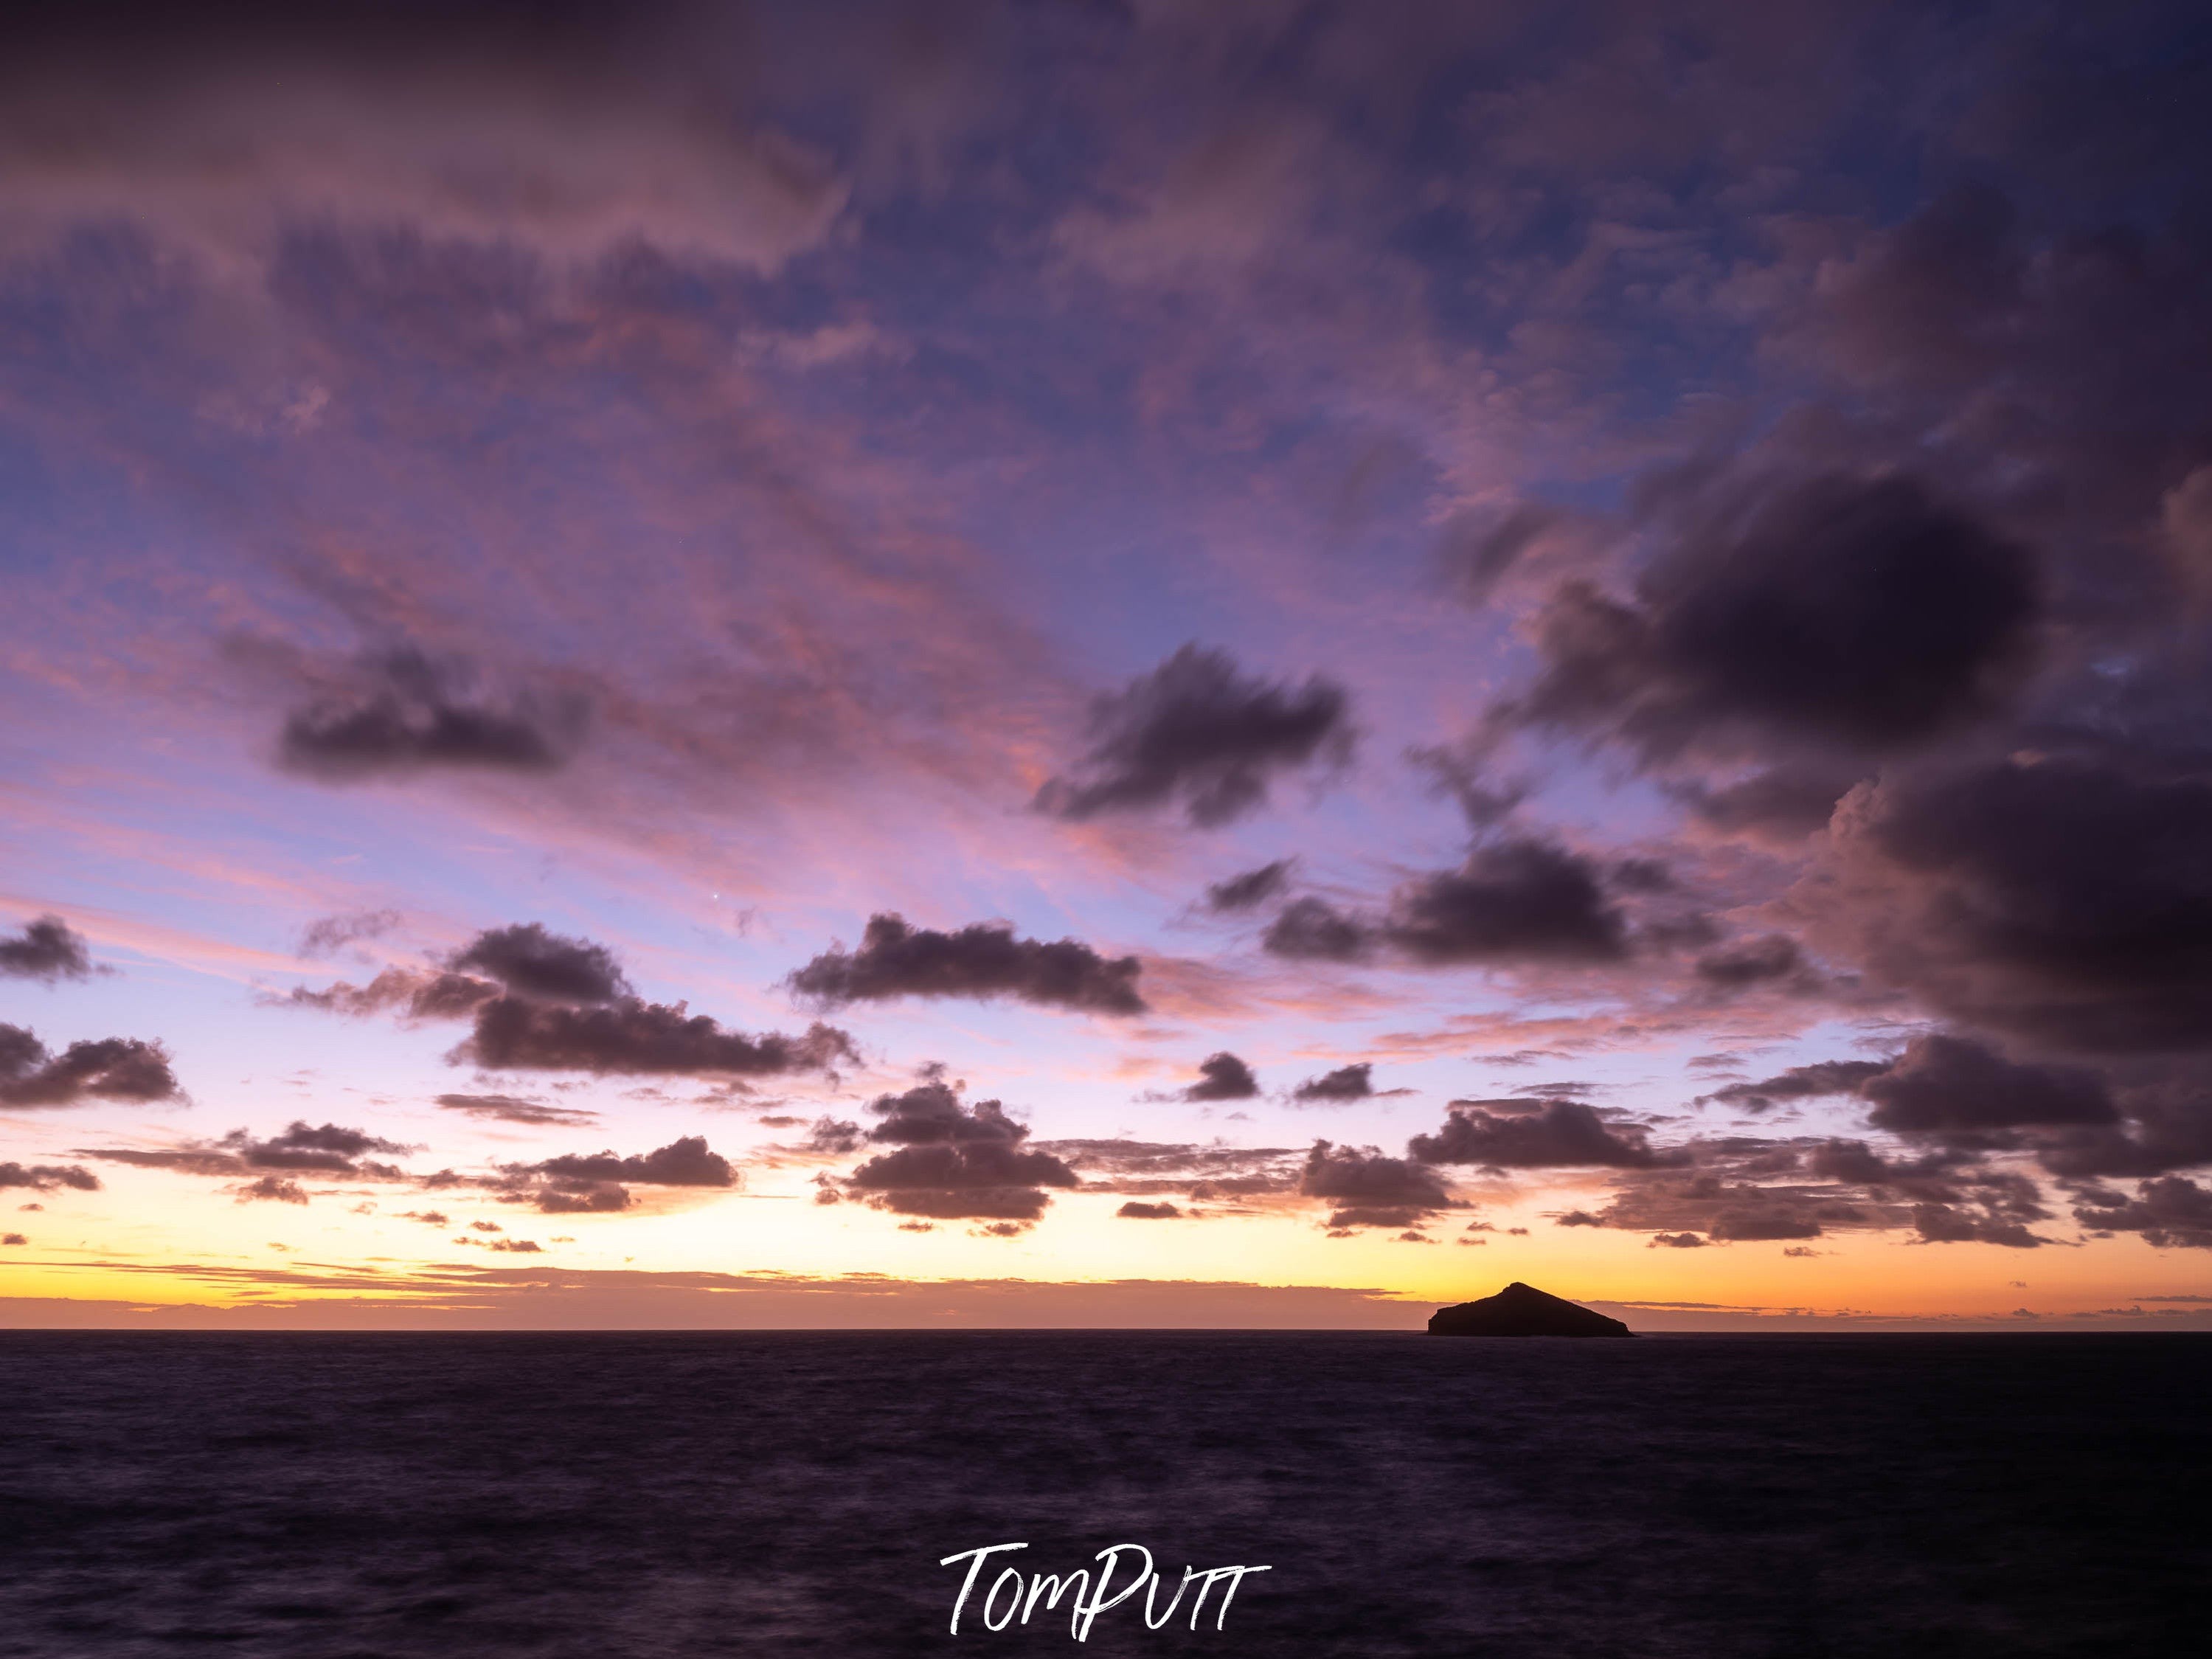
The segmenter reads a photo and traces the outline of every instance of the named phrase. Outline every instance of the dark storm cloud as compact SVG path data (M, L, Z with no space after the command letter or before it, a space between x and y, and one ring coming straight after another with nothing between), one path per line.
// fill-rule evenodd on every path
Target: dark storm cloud
M13 935L0 935L0 977L14 976L42 980L51 983L64 978L85 979L94 971L87 942L58 915L47 915L34 919Z
M1607 878L1613 888L1620 892L1638 894L1662 894L1676 890L1679 885L1672 870L1661 860L1645 858L1630 858L1615 860L1607 873Z
M1869 1118L1874 1126L1895 1132L1963 1132L2035 1125L2093 1125L2116 1122L2118 1115L2102 1078L2076 1067L2012 1062L1979 1042L1936 1034L1915 1039L1893 1066L1863 1081L1859 1091L1875 1104Z
M1374 1147L1357 1148L1316 1139L1308 1154L1297 1189L1304 1196L1330 1200L1335 1206L1326 1224L1334 1231L1360 1227L1407 1228L1438 1210L1451 1207L1455 1200L1433 1171L1409 1160L1385 1156Z
M181 1098L182 1092L163 1045L136 1039L112 1038L77 1041L58 1055L51 1054L28 1029L0 1024L0 1105L21 1109L64 1107L99 1101L146 1103Z
M1863 1140L1834 1137L1812 1148L1805 1158L1808 1171L1820 1178L1851 1185L1880 1186L1905 1176L1928 1173L1926 1166L1899 1166L1881 1155Z
M870 1130L870 1139L896 1144L896 1150L870 1158L845 1177L844 1189L880 1209L902 1215L1031 1223L1042 1215L1051 1201L1045 1188L1078 1187L1081 1181L1067 1163L1052 1152L1022 1146L1030 1129L1006 1115L1000 1102L986 1099L968 1109L941 1079L931 1079L902 1094L881 1096L871 1107L883 1121Z
M452 1059L490 1070L560 1070L625 1075L758 1076L802 1071L826 1071L858 1055L848 1033L818 1023L799 1036L771 1032L752 1036L722 1027L709 1016L690 1014L683 1005L650 1004L629 997L606 1006L574 1007L503 996L478 1007L474 1030L453 1051Z
M211 0L185 21L165 5L122 0L93 21L67 8L28 10L15 30L15 42L28 65L105 66L129 85L136 71L188 66L203 75L218 64L265 66L351 57L365 65L402 64L432 43L479 71L507 58L521 58L515 68L539 73L608 67L680 15L678 9L650 0L630 9L635 17L612 20L550 9L474 3L395 14L388 5L343 0L306 9L270 0Z
M726 1158L712 1152L703 1136L684 1137L646 1154L621 1157L611 1152L584 1155L563 1155L526 1166L530 1172L558 1181L595 1182L626 1182L635 1184L673 1187L732 1188L738 1183L738 1174Z
M2015 759L1886 780L1850 796L1837 814L1838 869L1845 884L1830 927L1857 947L1880 973L1964 1021L2014 1032L2039 1045L2098 1053L2200 1050L2212 1041L2212 782L2192 777L2142 776L2092 758Z
M1736 990L1787 978L1800 972L1805 965L1801 948L1794 939L1778 933L1729 945L1701 956L1693 965L1698 977L1722 989Z
M584 1071L599 1074L751 1076L830 1069L857 1054L848 1034L819 1023L799 1036L771 1032L751 1037L678 1005L649 1004L635 994L611 950L592 941L556 935L535 922L485 931L444 965L425 969L388 969L363 988L341 982L319 989L297 988L276 1002L359 1017L392 1010L411 1020L473 1017L473 1030L447 1058L490 1069Z
M1036 798L1039 809L1075 821L1111 811L1157 807L1179 800L1192 823L1209 827L1225 823L1265 805L1272 777L1320 762L1340 763L1349 757L1354 738L1345 690L1316 676L1295 687L1243 675L1227 653L1186 645L1157 669L1094 703L1090 725L1091 745L1073 776L1048 781Z
M864 1139L860 1126L855 1121L838 1119L825 1114L812 1121L804 1146L806 1151L833 1156L844 1156L860 1149ZM798 1121L763 1117L762 1122L780 1125L787 1121L795 1125Z
M578 690L515 690L495 687L471 665L402 647L363 659L345 688L325 694L287 717L279 741L278 761L286 769L331 782L347 782L433 768L483 769L544 773L565 765L580 739L589 710L589 702Z
M1592 861L1548 842L1510 838L1478 847L1460 869L1422 877L1396 891L1382 931L1386 940L1419 963L1433 965L1492 963L1609 961L1626 954L1625 929L1620 913L1606 901Z
M2212 1249L2212 1190L2177 1175L2142 1182L2132 1200L2116 1192L2094 1190L2085 1194L2073 1213L2083 1226L2102 1231L2136 1231L2154 1248L2191 1248Z
M2212 1164L2212 1097L2198 1067L2185 1061L2132 1085L2124 1092L2128 1121L2124 1125L2087 1126L2046 1130L2035 1138L2039 1158L2045 1168L2061 1177L2146 1176Z
M1657 760L1705 741L1811 739L1880 752L1921 743L1998 707L2030 664L2042 583L2033 556L1907 477L1860 478L1838 475L1754 486L1698 503L1674 541L1639 577L1635 604L1620 604L1580 579L1562 586L1538 620L1544 668L1534 688L1503 712L1516 722L1617 734Z
M97 1177L80 1166L26 1165L13 1161L0 1163L0 1189L20 1188L38 1191L50 1191L64 1188L85 1191L99 1191L100 1184Z
M1674 786L1670 790L1701 821L1723 831L1753 833L1772 840L1798 841L1827 826L1836 804L1858 779L1856 771L1784 764L1719 787L1695 781Z
M1641 1127L1610 1127L1590 1105L1571 1101L1551 1099L1529 1112L1500 1112L1473 1102L1455 1102L1443 1127L1434 1134L1413 1136L1407 1147L1412 1157L1426 1164L1462 1164L1504 1168L1599 1166L1632 1169L1656 1167L1666 1159L1647 1145Z
M931 1077L902 1093L878 1096L867 1108L883 1120L867 1131L868 1139L900 1146L988 1140L1015 1142L1026 1137L1028 1129L1006 1115L1002 1103L995 1100L979 1101L970 1107L963 1102L954 1089L938 1077Z
M234 1131L219 1144L234 1149L246 1166L258 1168L310 1170L334 1174L353 1174L367 1170L390 1175L398 1173L359 1161L371 1152L403 1155L416 1149L353 1128L328 1123L315 1127L296 1120L277 1135L257 1141L242 1131Z
M1115 1212L1117 1218L1140 1219L1170 1219L1183 1218L1184 1212L1172 1203L1132 1200L1122 1204Z
M1017 938L1008 924L976 923L951 933L915 928L896 913L872 915L858 951L833 950L818 956L790 975L787 983L798 995L829 1006L907 996L988 998L1007 996L1038 1006L1113 1015L1140 1014L1147 1007L1136 988L1141 966L1135 957L1109 958L1073 938L1049 942Z
M1376 1092L1371 1083L1371 1063L1353 1063L1301 1083L1292 1092L1292 1101L1303 1103L1345 1103L1373 1097Z
M456 972L482 975L495 981L511 994L553 1002L576 1005L605 1005L632 996L632 988L610 949L595 942L550 933L541 923L530 923L484 931L447 963Z
M2048 55L1991 88L1980 112L1978 142L1996 144L2027 177L2013 187L1986 180L1947 191L1837 268L1808 331L1856 393L1875 392L1892 411L1936 434L1971 408L1970 447L2031 485L2039 520L2064 531L2105 601L2118 597L2137 606L2170 604L2175 590L2142 538L2106 533L2136 528L2212 453L2212 427L2200 391L2212 359L2207 278L2212 269L2201 174L2183 180L2169 170L2205 147L2206 70L2201 52L2087 43L2069 33L2052 36Z
M1808 1146L1733 1138L1695 1144L1690 1150L1698 1167L1685 1174L1635 1175L1589 1224L1629 1229L1703 1230L1712 1244L1811 1238L1838 1226L1887 1231L1912 1228L1922 1243L1982 1243L2018 1249L2035 1249L2051 1242L2030 1231L2027 1224L2050 1218L2038 1182L2030 1176L1973 1161L1981 1154L1955 1146L1936 1146L1910 1158L1888 1158L1861 1140L1834 1139ZM1771 1180L1802 1170L1819 1184Z
M0 1080L19 1078L46 1064L50 1056L43 1043L28 1029L0 1024Z
M2188 1090L2166 1109L2153 1093L2137 1107L2145 1117L2132 1137L2122 1127L2122 1111L2110 1079L2096 1072L2075 1066L2013 1060L1980 1040L1937 1032L1915 1037L1899 1056L1886 1061L1828 1061L1796 1068L1760 1081L1732 1085L1701 1098L1760 1111L1786 1100L1854 1095L1869 1102L1870 1126L1937 1146L1908 1165L1888 1163L1860 1141L1831 1140L1810 1153L1813 1170L1832 1179L1871 1183L1931 1176L1959 1160L1958 1147L2032 1147L2055 1173L2080 1176L2152 1173L2212 1158L2212 1101Z
M1288 958L1356 963L1385 950L1422 967L1599 963L1621 959L1628 951L1626 920L1607 897L1593 860L1545 841L1512 836L1478 845L1459 868L1420 876L1398 887L1380 919L1348 913L1310 895L1285 906L1261 938L1265 949Z
M179 14L160 5L102 9L97 19L62 6L24 9L0 69L0 151L28 223L123 218L236 254L263 251L258 233L273 218L416 228L427 238L523 249L564 262L635 248L769 271L825 234L844 204L848 187L817 151L748 118L745 82L761 72L750 25L737 36L696 7L650 1L591 16L580 8L496 3L400 8L344 0L307 7L223 2ZM885 30L848 19L839 28L840 57L850 58L856 37L895 52Z
M315 1126L296 1120L275 1136L258 1139L245 1129L234 1130L218 1139L173 1149L79 1148L79 1155L129 1165L240 1182L234 1190L241 1202L260 1200L303 1204L309 1200L295 1178L304 1175L329 1180L406 1182L413 1179L401 1168L368 1156L374 1153L403 1155L416 1149L351 1127L329 1123Z
M1008 1141L984 1140L911 1146L866 1160L848 1177L848 1188L878 1207L896 1213L936 1218L1035 1221L1051 1201L1045 1188L1072 1188L1080 1183L1073 1170L1047 1152L1021 1150Z
M1205 899L1206 908L1215 914L1243 914L1256 909L1280 896L1287 887L1295 860L1284 858L1207 886Z
M2049 1242L2032 1232L2024 1224L1987 1214L1978 1214L1939 1203L1916 1205L1912 1211L1912 1223L1923 1243L1983 1243L2015 1249L2034 1249Z
M1750 1111L1765 1111L1781 1101L1814 1098L1856 1093L1866 1079L1887 1071L1892 1062L1886 1060L1823 1061L1792 1068L1759 1081L1732 1084L1699 1097L1700 1103L1714 1102L1741 1106Z
M532 1163L503 1165L501 1177L491 1183L507 1202L532 1204L543 1213L616 1213L631 1207L630 1185L670 1188L726 1189L740 1185L739 1174L726 1158L712 1151L702 1136L684 1137L646 1154L623 1156L609 1151L595 1154L564 1155Z
M1831 1226L1899 1227L1909 1224L1909 1216L1900 1204L1863 1202L1846 1187L1774 1179L1792 1176L1798 1163L1795 1150L1784 1144L1744 1139L1694 1144L1678 1164L1628 1170L1608 1203L1597 1212L1578 1212L1559 1218L1559 1224L1590 1226L1644 1233L1698 1234L1711 1245L1820 1237ZM1972 1195L1945 1188L1942 1197L1958 1199Z
M1181 1097L1187 1102L1205 1103L1254 1098L1261 1092L1258 1079L1248 1064L1231 1052L1219 1051L1207 1057L1200 1066L1200 1079L1181 1091Z
M388 908L325 916L313 921L302 931L298 954L310 957L329 957L349 944L381 937L399 926L402 919L398 911Z
M1359 918L1346 914L1319 897L1306 895L1286 905L1262 936L1263 947L1272 954L1296 960L1350 962L1364 959L1373 950L1373 928Z
M447 1093L435 1097L435 1103L441 1109L474 1117L532 1126L562 1127L587 1127L599 1121L599 1114L589 1110L554 1106L533 1100L510 1096Z

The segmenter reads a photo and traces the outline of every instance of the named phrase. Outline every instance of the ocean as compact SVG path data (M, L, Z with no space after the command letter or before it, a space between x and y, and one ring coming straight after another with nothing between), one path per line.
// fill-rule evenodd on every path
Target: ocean
M520 1334L0 1333L0 1655L541 1657L1005 1654L1686 1656L2177 1656L2202 1650L2212 1605L2212 1337L2124 1335L1648 1337L1632 1341L1484 1340L1372 1333L916 1332ZM1079 1648L1067 1597L989 1629L979 1605L1000 1572L1070 1574L1115 1543L1144 1545L1163 1571L1156 1613L1190 1567L1267 1566L1233 1581L1233 1601L1147 1626L1142 1595L1100 1608ZM943 1558L1012 1541L1030 1547L984 1559L956 1636L948 1628L966 1568Z

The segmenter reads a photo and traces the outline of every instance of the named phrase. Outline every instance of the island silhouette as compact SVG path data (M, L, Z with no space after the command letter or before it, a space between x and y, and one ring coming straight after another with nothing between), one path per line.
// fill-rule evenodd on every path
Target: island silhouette
M1431 1316L1426 1328L1431 1334L1474 1336L1629 1337L1634 1334L1623 1322L1516 1280L1492 1296L1441 1309Z

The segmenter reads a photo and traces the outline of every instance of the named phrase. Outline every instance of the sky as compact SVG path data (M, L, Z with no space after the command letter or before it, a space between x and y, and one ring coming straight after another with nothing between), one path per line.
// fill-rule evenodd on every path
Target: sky
M1661 1328L2212 1327L2212 25L2188 5L1135 4L70 9L23 26L0 92L0 1323L1418 1326L1430 1309L1524 1279Z

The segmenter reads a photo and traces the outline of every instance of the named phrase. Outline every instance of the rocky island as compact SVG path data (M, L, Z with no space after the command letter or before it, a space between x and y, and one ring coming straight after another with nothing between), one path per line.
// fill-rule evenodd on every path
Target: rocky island
M1630 1337L1634 1334L1621 1322L1517 1281L1491 1297L1439 1310L1427 1322L1430 1334L1477 1336Z

